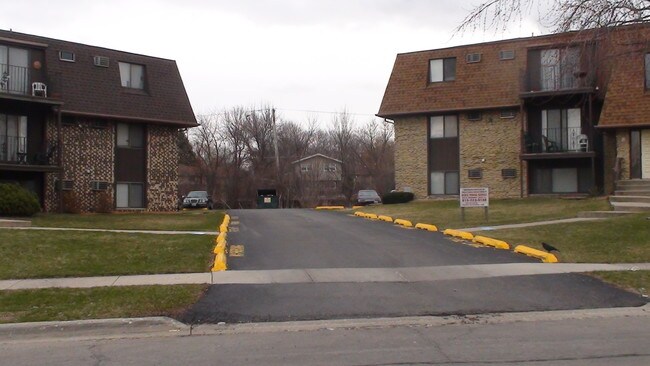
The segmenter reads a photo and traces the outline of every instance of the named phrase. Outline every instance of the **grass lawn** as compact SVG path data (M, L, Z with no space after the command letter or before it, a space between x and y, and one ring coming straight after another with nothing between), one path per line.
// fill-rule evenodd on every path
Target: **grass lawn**
M650 222L646 219L648 213L639 214L596 221L538 226L514 229L503 229L491 231L476 232L475 234L484 235L506 241L512 245L524 244L542 250L541 241L549 243L558 248L561 252L556 254L561 262L629 263L640 262L650 262Z
M86 319L153 316L172 316L181 312L192 304L196 302L208 285L176 285L174 286L143 286L121 287L106 287L87 289L51 289L0 291L0 323L48 321L60 321Z
M396 218L406 219L418 223L433 224L443 229L521 223L566 218L573 218L581 211L609 210L610 206L605 198L567 199L540 197L535 198L490 200L489 215L489 221L485 221L483 209L478 208L466 209L465 221L461 221L461 212L458 200L420 201L416 201L404 204L397 204L369 206L359 209L363 212L387 215Z
M637 271L633 272L593 272L592 275L623 288L640 294L646 296L650 296L650 271Z
M84 228L117 229L132 230L168 230L191 231L217 231L224 217L224 211L189 210L180 212L164 213L123 213L101 214L39 214L32 218L32 226L53 227Z
M0 279L65 277L143 274L198 272L208 271L213 257L212 251L214 237L205 235L167 235L90 232L22 230L0 229Z

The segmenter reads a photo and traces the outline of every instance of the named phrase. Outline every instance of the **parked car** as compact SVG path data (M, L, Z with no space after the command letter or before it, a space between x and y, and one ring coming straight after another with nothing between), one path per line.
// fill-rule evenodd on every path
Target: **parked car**
M202 208L213 209L213 202L211 198L206 191L192 191L187 194L187 196L183 196L182 201L181 207L184 209L191 208Z
M376 191L374 190L360 190L357 195L357 204L363 205L372 204L378 204L382 202L380 197Z

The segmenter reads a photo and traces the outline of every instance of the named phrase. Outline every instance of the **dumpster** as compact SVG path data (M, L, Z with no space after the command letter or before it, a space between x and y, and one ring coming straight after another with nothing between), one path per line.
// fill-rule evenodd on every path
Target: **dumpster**
M279 208L279 200L275 189L258 189L257 192L258 195L257 200L257 209L275 208Z

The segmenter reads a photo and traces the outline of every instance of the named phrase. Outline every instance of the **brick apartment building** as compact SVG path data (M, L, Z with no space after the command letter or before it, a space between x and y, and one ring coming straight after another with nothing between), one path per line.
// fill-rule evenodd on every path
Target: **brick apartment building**
M100 197L108 195L115 209L160 211L173 210L178 206L178 129L197 126L194 115L175 61L8 31L0 30L0 182L17 182L38 194L44 211L57 211L61 209L66 195L75 200L82 211L89 212L96 210Z
M396 141L395 163L397 189L412 189L417 197L457 195L460 187L489 187L491 196L497 198L522 197L535 194L569 194L613 191L615 180L650 177L650 25L643 25L600 31L574 32L469 45L425 51L398 54L377 116L394 120Z

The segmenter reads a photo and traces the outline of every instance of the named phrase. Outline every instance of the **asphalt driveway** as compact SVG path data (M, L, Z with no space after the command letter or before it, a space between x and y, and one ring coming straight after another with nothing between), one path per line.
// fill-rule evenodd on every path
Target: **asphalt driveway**
M447 279L416 281L374 282L370 280L323 283L286 283L213 285L194 306L178 317L187 323L307 320L346 318L490 313L495 312L560 310L645 305L647 299L611 286L586 275L562 274L515 276L490 276L487 272L485 278ZM284 210L234 210L229 212L232 218L228 241L232 252L228 260L229 271L248 270L314 269L319 268L338 269L344 274L347 269L423 268L485 264L530 263L536 260L507 251L472 245L436 233L404 228L384 222L366 220L343 213L288 209ZM241 256L232 257L234 246Z

